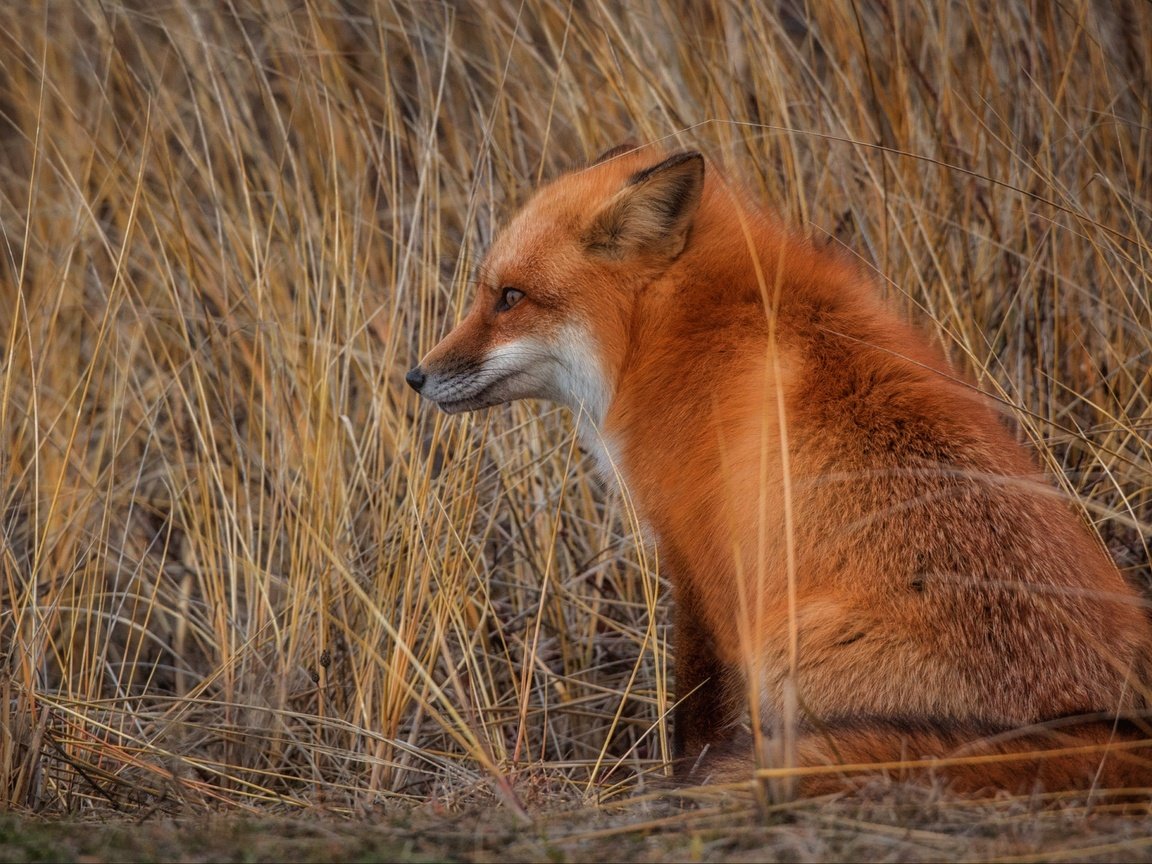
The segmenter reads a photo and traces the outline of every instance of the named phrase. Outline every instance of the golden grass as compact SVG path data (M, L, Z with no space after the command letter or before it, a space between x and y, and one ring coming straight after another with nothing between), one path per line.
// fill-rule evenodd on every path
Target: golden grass
M0 5L0 799L9 807L76 813L318 808L361 813L381 802L497 795L517 812L543 800L612 800L661 767L669 752L667 619L654 551L641 545L624 502L601 494L562 411L530 404L450 420L417 403L402 374L447 328L468 297L470 267L499 222L536 182L627 137L700 146L806 231L851 249L875 269L889 296L927 321L947 347L1011 407L1025 435L1134 580L1149 588L1152 523L1152 9L1145 2L816 4L716 2L331 3L272 0L158 3L83 0Z

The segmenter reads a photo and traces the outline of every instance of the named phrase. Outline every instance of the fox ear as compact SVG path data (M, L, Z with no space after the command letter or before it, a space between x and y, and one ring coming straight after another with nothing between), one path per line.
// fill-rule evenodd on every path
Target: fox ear
M689 230L701 199L704 177L704 159L698 151L683 151L669 157L659 164L634 174L623 189L610 200L595 218L583 237L588 250L605 257L619 259L634 254L652 254L671 260L683 250Z

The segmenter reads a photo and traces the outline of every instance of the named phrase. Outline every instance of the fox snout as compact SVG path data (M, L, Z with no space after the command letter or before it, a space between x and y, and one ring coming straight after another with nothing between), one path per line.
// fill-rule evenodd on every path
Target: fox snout
M405 380L415 391L447 413L453 414L485 408L519 399L541 395L539 388L540 382L548 378L548 353L545 347L524 339L491 347L478 351L473 348L461 351L460 344L471 336L472 327L466 322L432 350L421 362L406 373Z

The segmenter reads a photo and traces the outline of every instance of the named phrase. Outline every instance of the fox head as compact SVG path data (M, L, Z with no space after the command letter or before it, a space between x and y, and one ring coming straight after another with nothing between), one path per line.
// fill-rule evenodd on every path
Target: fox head
M607 152L589 167L565 174L539 190L499 235L479 267L475 300L466 317L405 376L410 386L448 413L479 409L523 398L538 398L561 402L600 425L611 403L625 354L631 312L639 292L667 269L686 247L704 187L704 160L699 152L686 151L664 156L627 146Z

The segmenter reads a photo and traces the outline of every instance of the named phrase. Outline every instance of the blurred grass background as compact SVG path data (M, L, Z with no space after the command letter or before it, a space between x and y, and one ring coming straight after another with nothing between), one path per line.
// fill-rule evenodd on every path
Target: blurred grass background
M383 803L496 795L516 809L547 801L610 800L660 774L669 750L670 669L659 567L620 500L602 494L561 410L522 404L447 420L406 392L402 373L449 328L469 296L469 271L498 225L537 183L626 138L700 147L805 232L858 254L893 301L917 317L1008 406L1026 440L1135 582L1149 588L1152 511L1152 6L1141 0L856 3L539 0L494 3L45 0L0 5L0 800L11 809L74 814L318 809L361 814Z

